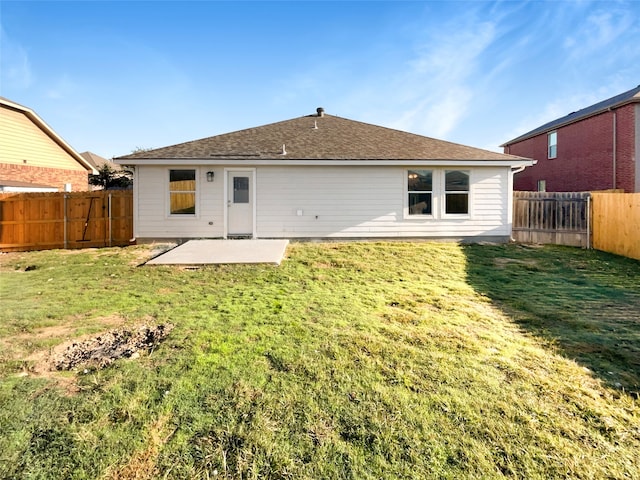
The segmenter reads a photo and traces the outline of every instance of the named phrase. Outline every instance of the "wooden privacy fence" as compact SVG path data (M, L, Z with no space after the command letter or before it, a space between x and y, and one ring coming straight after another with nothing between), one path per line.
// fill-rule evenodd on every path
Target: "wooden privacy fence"
M607 193L593 192L592 196L593 210L593 248L640 260L640 193Z
M591 243L590 224L590 192L559 193L545 192L531 192L515 191L513 202L513 218L512 233L515 241L524 243L557 244L589 248Z
M133 196L131 190L69 193L12 193L0 194L0 251L20 251L62 248L80 248L130 245L133 234ZM631 194L594 192L564 193L514 192L513 221L513 240L524 243L551 243L593 248L640 260L640 193Z
M129 245L133 234L133 196L131 191L110 191L103 191L68 193L14 193L0 194L0 251L17 251L40 250L60 248L79 248Z

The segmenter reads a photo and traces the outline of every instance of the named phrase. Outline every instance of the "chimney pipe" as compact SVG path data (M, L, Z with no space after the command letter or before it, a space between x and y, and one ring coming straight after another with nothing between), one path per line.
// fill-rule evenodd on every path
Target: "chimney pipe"
M323 117L324 115L324 109L322 107L318 107L316 110L317 112L317 116L319 117Z

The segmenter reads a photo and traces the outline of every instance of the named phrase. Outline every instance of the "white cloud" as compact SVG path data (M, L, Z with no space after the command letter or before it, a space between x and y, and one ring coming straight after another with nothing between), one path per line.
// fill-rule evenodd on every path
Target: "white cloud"
M474 95L474 77L478 72L481 57L496 38L496 25L491 22L477 22L472 15L466 18L460 18L432 32L419 48L414 58L407 62L405 74L396 79L394 87L404 113L392 123L392 127L438 137L446 137L466 114Z
M473 95L468 88L453 85L449 88L430 94L418 101L414 107L404 111L401 117L394 121L391 126L398 129L427 134L434 137L443 138L454 129L458 122L464 115L467 106Z
M594 52L608 47L614 43L627 32L632 28L637 20L631 12L624 9L609 9L605 11L601 10L595 12L588 16L581 27L576 30L574 34L566 37L563 46L570 56L578 58L590 55ZM614 51L612 55L618 53Z
M2 53L0 56L0 82L4 87L19 90L23 90L28 88L33 84L34 78L28 54L26 49L9 38L4 29L0 25L0 44L2 44Z

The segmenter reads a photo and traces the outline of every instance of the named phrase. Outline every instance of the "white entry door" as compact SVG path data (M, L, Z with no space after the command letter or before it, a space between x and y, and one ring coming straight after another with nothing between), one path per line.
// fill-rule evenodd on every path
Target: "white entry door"
M227 219L227 234L231 236L253 236L254 214L253 171L227 171L227 204L228 208Z

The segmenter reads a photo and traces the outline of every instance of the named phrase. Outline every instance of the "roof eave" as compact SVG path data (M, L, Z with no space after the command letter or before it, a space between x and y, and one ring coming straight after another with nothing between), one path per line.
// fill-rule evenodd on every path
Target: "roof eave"
M345 159L306 159L284 158L253 159L195 158L171 158L135 159L115 158L114 162L121 165L135 166L154 165L164 166L171 165L216 166L316 166L446 166L502 166L509 167L530 166L534 164L534 160L520 157L505 159L474 160L470 159Z

